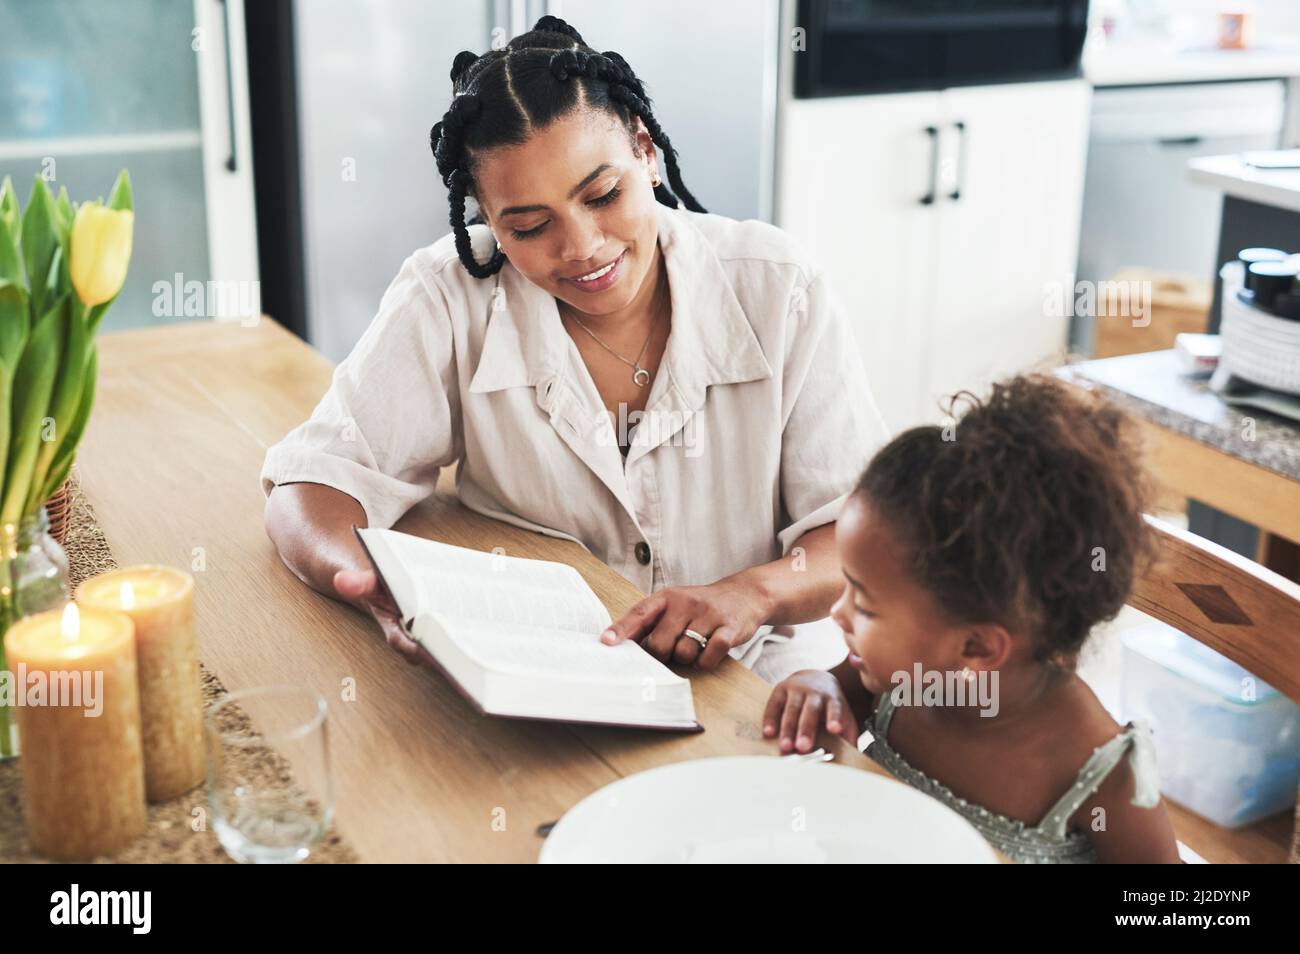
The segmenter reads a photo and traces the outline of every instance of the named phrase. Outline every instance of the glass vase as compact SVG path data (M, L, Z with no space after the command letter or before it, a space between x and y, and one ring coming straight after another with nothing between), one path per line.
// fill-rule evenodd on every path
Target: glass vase
M36 514L24 518L18 526L11 524L0 526L0 672L7 681L9 693L0 693L0 761L18 756L19 747L15 714L9 704L23 688L17 682L16 675L9 673L4 650L4 638L11 626L23 617L63 606L69 600L71 589L67 556L61 545L49 534L48 516L43 506Z

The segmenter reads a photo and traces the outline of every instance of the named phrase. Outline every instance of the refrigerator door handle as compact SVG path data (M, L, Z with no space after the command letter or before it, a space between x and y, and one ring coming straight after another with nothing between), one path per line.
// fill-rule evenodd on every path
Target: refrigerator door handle
M224 45L228 141L229 151L225 166L228 171L233 172L237 170L237 158L236 126L234 110L233 71L231 56L230 12L227 0L218 0L223 12Z

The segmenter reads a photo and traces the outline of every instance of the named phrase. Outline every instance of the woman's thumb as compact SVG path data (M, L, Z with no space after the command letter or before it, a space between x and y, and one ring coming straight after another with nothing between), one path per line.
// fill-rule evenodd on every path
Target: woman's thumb
M370 595L374 589L375 579L372 571L360 570L341 570L336 572L333 579L333 585L340 596L350 599L360 598Z

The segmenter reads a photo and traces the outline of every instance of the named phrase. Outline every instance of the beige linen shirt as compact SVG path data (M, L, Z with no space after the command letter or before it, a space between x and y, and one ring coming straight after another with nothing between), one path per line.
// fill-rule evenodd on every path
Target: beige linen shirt
M477 280L463 270L450 235L410 256L382 298L377 316L333 375L332 383L309 419L268 450L260 477L266 494L277 484L306 481L341 489L361 503L371 527L388 527L434 490L441 468L457 464L456 491L466 507L494 518L580 543L646 593L670 586L704 584L788 554L801 534L836 519L840 505L885 434L854 343L822 275L787 234L770 225L658 206L659 233L671 294L671 333L644 414L631 431L626 460L620 452L617 429L561 319L554 299L507 264L491 279ZM493 243L485 225L470 228L478 260L486 260Z

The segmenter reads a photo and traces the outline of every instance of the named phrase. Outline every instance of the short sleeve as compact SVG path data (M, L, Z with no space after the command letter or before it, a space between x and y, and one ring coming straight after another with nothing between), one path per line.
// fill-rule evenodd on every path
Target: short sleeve
M841 507L871 457L887 438L887 429L873 399L857 345L825 278L819 275L794 291L783 376L783 423L781 461L781 496L787 524L778 534L784 555L806 532L836 520Z
M389 528L410 508L433 493L441 468L460 458L462 444L452 336L447 299L438 286L424 283L417 258L409 258L384 294L377 315L347 357L335 369L330 387L309 418L267 451L260 477L263 493L269 495L276 484L311 482L333 487L354 497L363 507L369 527Z

